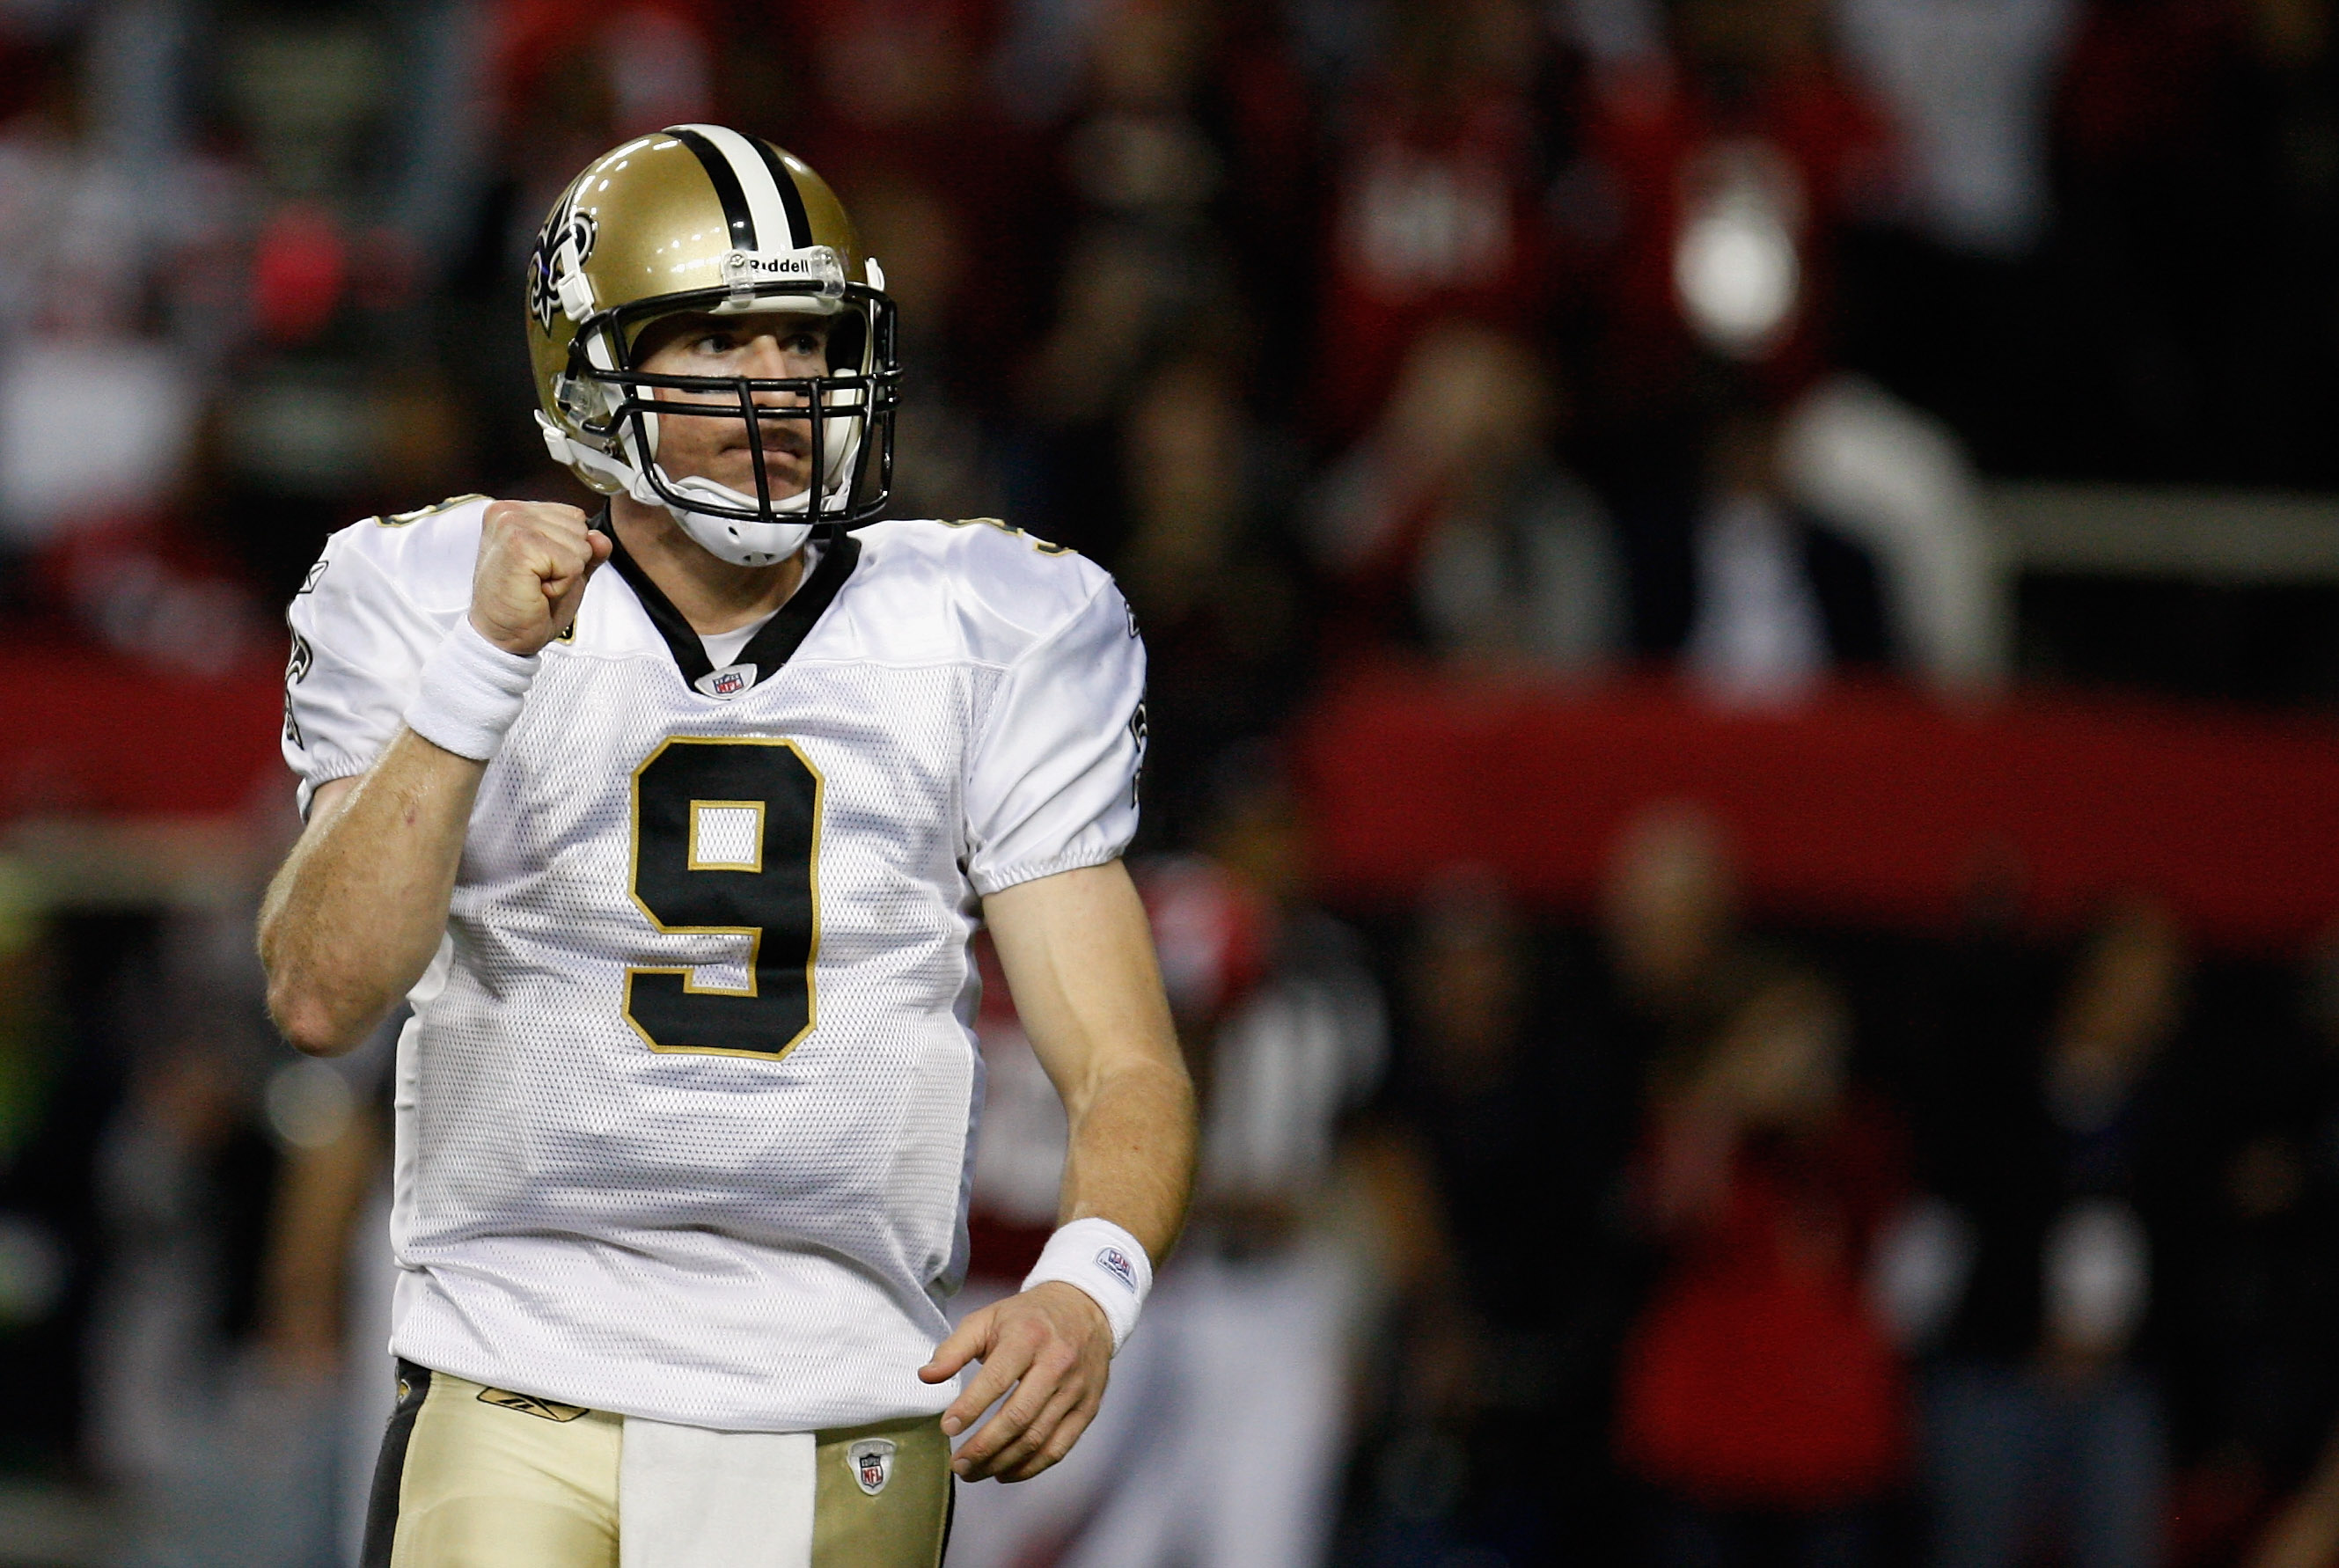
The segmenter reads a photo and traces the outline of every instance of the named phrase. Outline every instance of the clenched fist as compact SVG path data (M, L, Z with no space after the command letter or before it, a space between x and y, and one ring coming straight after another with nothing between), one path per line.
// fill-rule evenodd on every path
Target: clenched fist
M568 627L577 614L588 577L611 555L610 537L589 528L587 514L574 507L554 503L498 500L485 509L469 616L474 627L493 645L517 656L533 656Z

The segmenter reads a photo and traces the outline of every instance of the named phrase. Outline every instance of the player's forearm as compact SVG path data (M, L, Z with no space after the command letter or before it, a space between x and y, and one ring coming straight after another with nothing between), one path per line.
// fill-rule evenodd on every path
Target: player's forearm
M1173 1061L1130 1063L1100 1082L1081 1105L1071 1108L1071 1138L1060 1199L1060 1223L1092 1217L1111 1220L1134 1236L1156 1263L1166 1257L1182 1228L1193 1183L1197 1141L1194 1093L1183 1068Z
M260 952L268 975L270 1012L289 1040L306 1052L329 1054L346 1050L363 1038L421 975L441 940L462 845L484 764L447 752L402 730L373 767L328 814L318 814L268 890L260 924Z
M1101 1217L1129 1230L1156 1260L1166 1255L1181 1228L1192 1184L1197 1137L1194 1097L1161 987L1147 917L1124 866L1115 862L1020 883L985 900L985 913L1026 1032L1065 1103L1071 1134L1060 1207L1064 1219Z

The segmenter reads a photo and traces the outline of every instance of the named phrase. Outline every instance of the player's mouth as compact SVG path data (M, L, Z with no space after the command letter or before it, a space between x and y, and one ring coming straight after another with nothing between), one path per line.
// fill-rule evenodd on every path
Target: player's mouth
M808 432L803 427L804 421L796 419L775 419L767 417L761 421L761 443L767 460L777 458L801 461L809 456L811 445ZM739 429L739 435L724 442L723 451L747 452L750 443L743 424L733 428Z

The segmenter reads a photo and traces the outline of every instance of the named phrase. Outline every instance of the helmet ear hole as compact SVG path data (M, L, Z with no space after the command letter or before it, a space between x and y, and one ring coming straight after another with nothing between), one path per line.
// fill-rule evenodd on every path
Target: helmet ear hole
M868 330L866 320L859 311L848 309L837 317L827 342L827 360L832 373L858 373L865 362Z

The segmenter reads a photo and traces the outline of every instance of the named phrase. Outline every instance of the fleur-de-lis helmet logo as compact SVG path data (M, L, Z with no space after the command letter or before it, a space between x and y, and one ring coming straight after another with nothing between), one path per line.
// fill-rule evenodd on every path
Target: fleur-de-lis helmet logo
M591 256L598 233L597 221L591 212L566 204L557 207L539 232L528 265L528 306L540 330L549 334L554 318L559 310L559 286L567 278L580 271Z

